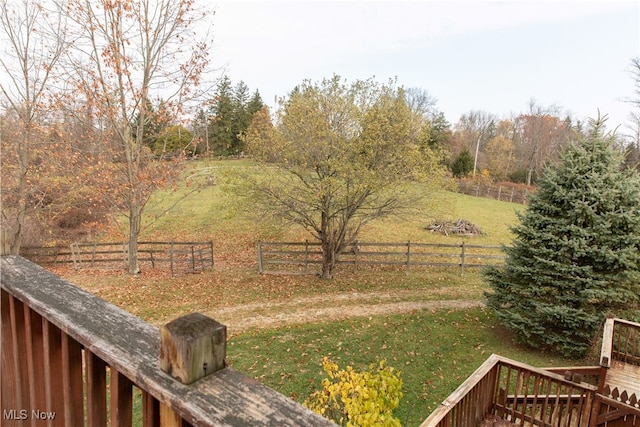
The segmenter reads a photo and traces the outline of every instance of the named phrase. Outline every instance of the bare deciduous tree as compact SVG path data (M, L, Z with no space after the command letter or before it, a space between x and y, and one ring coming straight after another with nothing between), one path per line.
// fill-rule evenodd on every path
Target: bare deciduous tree
M474 153L474 159L473 176L475 177L478 167L478 163L481 147L487 143L492 138L497 118L492 114L482 111L475 110L463 115L456 125L456 138L472 153Z
M132 275L138 272L137 242L141 227L142 214L153 190L162 185L170 171L163 165L149 161L151 154L143 142L146 126L152 118L148 100L162 98L166 107L172 109L176 116L180 115L186 102L199 95L198 89L208 65L209 33L197 32L197 28L211 15L210 11L197 9L194 0L130 0L110 1L72 0L61 5L77 25L75 48L69 57L73 69L78 92L84 95L94 114L105 120L112 135L111 149L114 161L120 166L112 170L118 175L111 177L112 191L119 196L119 203L128 211L129 271Z
M557 106L544 107L537 104L532 99L529 104L529 111L515 118L516 136L515 141L518 148L521 161L527 172L526 184L531 185L536 177L541 171L545 162L552 161L558 158L559 153L569 142L571 135L571 129L568 122L559 118L560 110Z
M29 199L29 190L34 179L34 145L38 136L43 118L49 111L49 95L55 76L54 71L67 47L65 21L63 15L49 12L35 0L10 1L2 0L0 4L0 36L3 48L0 58L0 67L5 77L0 80L1 106L6 112L5 117L14 117L13 125L17 127L11 134L15 137L10 141L3 139L2 228L10 243L10 252L15 254L19 252L24 237L25 223L29 213L34 204ZM7 204L7 197L12 199Z

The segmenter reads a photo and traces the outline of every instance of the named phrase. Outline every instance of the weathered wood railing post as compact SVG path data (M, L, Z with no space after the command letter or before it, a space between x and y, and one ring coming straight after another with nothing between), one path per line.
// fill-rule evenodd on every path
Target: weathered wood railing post
M600 366L607 368L611 366L612 347L613 343L614 323L614 317L608 317L605 321L604 325L600 361Z
M184 384L190 384L225 367L226 347L226 326L200 313L193 313L176 319L160 328L160 369L179 380Z
M160 369L181 382L188 385L226 367L226 326L200 313L193 313L173 320L160 328ZM180 417L165 405L160 404L160 424L166 427L182 425Z

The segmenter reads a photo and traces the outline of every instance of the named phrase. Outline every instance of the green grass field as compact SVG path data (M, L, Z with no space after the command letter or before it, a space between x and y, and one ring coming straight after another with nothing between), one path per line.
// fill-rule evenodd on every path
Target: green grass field
M450 393L493 352L539 366L566 365L576 363L514 345L506 331L499 326L490 312L481 308L417 309L400 313L367 315L377 304L401 302L405 303L456 300L476 302L482 300L486 286L477 270L467 272L461 277L459 269L433 268L415 269L408 273L401 269L364 268L356 274L350 269L339 270L336 278L328 281L312 276L286 276L258 275L256 264L256 241L303 240L309 236L301 229L271 222L263 222L242 215L230 184L240 171L252 170L250 161L193 162L186 174L189 178L180 188L156 193L150 203L141 240L214 240L216 266L213 270L199 274L171 277L165 273L143 269L143 274L137 278L114 272L64 271L65 277L149 322L160 324L197 310L229 325L228 358L232 366L301 402L319 386L322 376L321 359L329 355L343 367L350 365L360 369L383 358L392 366L402 371L404 396L397 414L404 426L417 426ZM460 243L464 239L470 243L487 245L510 244L509 226L517 221L516 213L523 206L446 192L434 194L425 208L405 220L391 219L373 222L362 231L360 241L382 242ZM429 232L424 228L434 219L459 219L465 219L484 229L485 235L475 237L445 236ZM285 314L295 306L297 320L274 327L235 328L237 307L245 308L244 317ZM327 308L341 308L345 311L358 310L358 315L306 320L304 313ZM199 188L174 209L168 208L193 188ZM215 176L216 185L197 187L210 175ZM350 301L353 295L370 295L366 301Z
M368 364L383 359L402 372L404 397L396 413L403 426L417 426L491 354L495 353L539 366L566 366L572 363L553 354L534 352L510 343L508 333L496 324L491 313L484 309L466 310L417 311L406 315L395 315L349 319L345 321L287 327L268 331L252 331L233 338L229 343L228 354L232 365L285 394L301 401L319 387L324 374L320 363L323 356L329 356L343 368L350 365L357 369L366 369Z

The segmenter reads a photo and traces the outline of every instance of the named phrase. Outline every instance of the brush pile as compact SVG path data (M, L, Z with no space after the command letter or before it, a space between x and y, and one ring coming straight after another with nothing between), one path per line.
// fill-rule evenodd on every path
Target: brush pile
M464 235L468 236L481 235L483 234L482 230L477 226L466 220L462 219L458 219L456 222L448 221L437 221L426 227L426 229L432 232L438 232L445 235Z

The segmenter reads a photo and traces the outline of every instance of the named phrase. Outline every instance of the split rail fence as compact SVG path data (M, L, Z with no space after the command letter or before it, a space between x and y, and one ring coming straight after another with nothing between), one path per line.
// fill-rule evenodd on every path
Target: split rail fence
M526 205L532 192L526 189L518 189L511 186L493 185L479 184L471 182L458 181L458 192L461 193L477 197L491 198L496 200L505 201L513 203L517 203Z
M338 266L351 266L355 272L363 267L378 266L403 267L407 272L416 267L429 267L434 266L459 268L463 275L466 268L475 268L499 264L504 261L505 257L502 251L502 246L484 245L474 245L463 242L459 244L440 244L418 243L409 241L401 243L378 243L356 242L348 246L340 255L337 262ZM320 271L322 263L322 252L320 243L306 241L304 242L258 242L257 246L258 258L258 269L261 274L316 274Z
M72 263L76 270L86 268L126 269L129 255L128 243L123 242L115 243L73 243L68 247L52 247L24 248L21 254L34 262L41 264ZM213 242L138 242L138 259L142 269L146 265L153 269L168 269L173 274L180 272L193 272L213 268L214 264L214 257Z
M1 314L0 414L2 426L52 426L131 427L136 419L144 427L212 426L223 427L248 426L336 426L290 399L218 361L225 361L227 327L196 313L179 318L160 329L64 280L41 267L19 256L1 256L0 260ZM186 378L179 374L186 371L198 376ZM214 329L196 327L201 324L216 325Z

